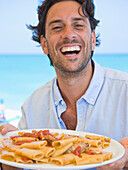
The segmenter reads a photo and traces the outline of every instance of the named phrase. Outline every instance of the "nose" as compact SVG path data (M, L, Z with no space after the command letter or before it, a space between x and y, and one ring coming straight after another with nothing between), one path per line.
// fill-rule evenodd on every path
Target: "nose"
M64 39L74 39L76 36L75 32L71 26L72 25L65 25L65 27L62 33L61 38Z

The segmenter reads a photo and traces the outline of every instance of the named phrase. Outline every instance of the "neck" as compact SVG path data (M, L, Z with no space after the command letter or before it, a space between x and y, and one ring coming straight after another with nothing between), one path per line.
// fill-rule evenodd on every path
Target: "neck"
M61 74L56 70L57 77L58 81L58 85L61 93L67 105L70 104L74 105L79 98L85 93L90 83L93 73L93 68L91 64L91 61L90 61L85 69L81 72L75 76L69 76Z

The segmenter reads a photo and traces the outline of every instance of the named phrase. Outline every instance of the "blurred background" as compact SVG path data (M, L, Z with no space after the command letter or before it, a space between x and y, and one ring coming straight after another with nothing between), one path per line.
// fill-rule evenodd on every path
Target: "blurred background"
M0 106L2 106L8 115L9 113L18 115L18 112L20 116L20 108L26 99L30 96L33 91L44 84L55 76L54 68L50 65L48 58L44 55L42 50L40 46L35 42L31 40L31 31L27 29L26 24L37 25L37 8L41 1L39 0L0 0ZM101 44L100 47L96 47L94 55L94 59L102 65L123 71L128 72L128 66L127 68L128 58L128 36L127 32L128 24L127 20L128 16L128 0L94 0L95 6L95 17L100 20L100 24L96 30L96 33L100 33ZM12 117L7 119L13 119Z

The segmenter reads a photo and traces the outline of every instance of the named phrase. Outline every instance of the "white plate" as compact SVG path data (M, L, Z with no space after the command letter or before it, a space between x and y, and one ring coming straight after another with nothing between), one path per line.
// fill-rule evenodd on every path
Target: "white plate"
M51 164L24 164L13 162L8 161L0 159L0 162L8 165L21 168L32 169L63 169L89 169L91 168L100 166L108 164L113 162L119 159L124 155L125 151L124 147L118 142L112 139L111 138L111 143L109 148L103 150L105 151L114 153L113 154L113 158L110 160L103 162L104 163L92 164L86 165L76 166L72 164L63 166L59 166ZM84 136L89 134L90 135L96 135L98 134L84 132L78 131L67 130L55 129L50 129L51 134L52 133L55 132L68 134L75 135L79 135L84 137ZM10 132L5 135L4 136L0 135L0 138L8 138L10 136L17 135L18 131L12 131L14 132ZM24 130L22 131L31 132L31 130L30 130ZM37 131L41 129L36 129Z

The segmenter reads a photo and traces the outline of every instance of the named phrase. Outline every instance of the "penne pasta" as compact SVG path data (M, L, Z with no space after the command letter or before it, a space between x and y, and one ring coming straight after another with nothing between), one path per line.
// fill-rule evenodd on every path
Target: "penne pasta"
M59 149L55 150L55 152L52 156L52 157L56 157L61 155L69 149L73 144L74 143L70 143L66 145Z
M88 157L79 158L81 157L75 157L73 162L75 166L76 165L85 165L89 164L102 163L103 161L103 156L101 155L97 155L99 156L95 155L91 156L91 155Z
M9 161L13 161L14 163L15 159L15 153L14 152L2 151L1 155L1 159L3 159Z
M63 166L68 164L73 163L73 162L75 155L71 153L68 153L54 158L49 158L51 159L51 163L55 164L56 165Z
M109 142L110 144L111 139L107 137L102 136L101 138L101 142Z
M40 150L43 152L45 158L52 156L55 152L55 148L51 147L46 147L48 146L44 147L44 148Z
M78 138L76 137L70 137L72 138L64 139L52 142L52 146L58 149L70 143L78 141Z
M101 139L100 136L90 135L85 135L85 138L93 140L100 140Z
M110 144L111 139L107 137L103 136L89 135L85 135L85 138L93 140L101 140L101 142L109 142Z
M16 162L19 163L29 164L33 164L33 160L29 159L29 158L17 155L16 158Z
M32 137L16 137L13 139L14 143L21 141L23 142L28 141L36 141L36 138Z
M39 160L44 157L44 155L42 151L40 150L29 149L27 148L21 148L23 149L18 148L15 153L17 155L24 156L31 159L35 160Z
M103 149L101 148L103 147L94 147L92 146L88 148L89 151L93 151L95 153L101 153Z
M103 158L104 157L103 154L93 154L93 155L85 153L82 153L80 156L80 158L88 158L92 157L90 158L97 157L102 157Z
M109 147L110 145L110 143L108 142L101 142L101 146L103 149Z
M108 152L104 152L103 155L103 161L106 161L112 159L113 155L112 153Z
M97 157L102 157L103 158L103 162L104 161L112 159L113 155L113 154L109 152L105 152L101 154L90 155L85 153L83 153L79 156L82 158L88 158L92 157L91 158L95 157L99 158Z
M97 147L101 146L101 140L96 140L86 139L85 137L84 141L89 144L91 145L89 146Z
M43 141L34 141L30 143L25 143L20 145L20 148L25 148L36 149L40 149L44 148L47 144L47 141L45 140Z
M50 163L50 158L43 158L39 160L36 160L37 165L39 162L39 164L42 163Z

